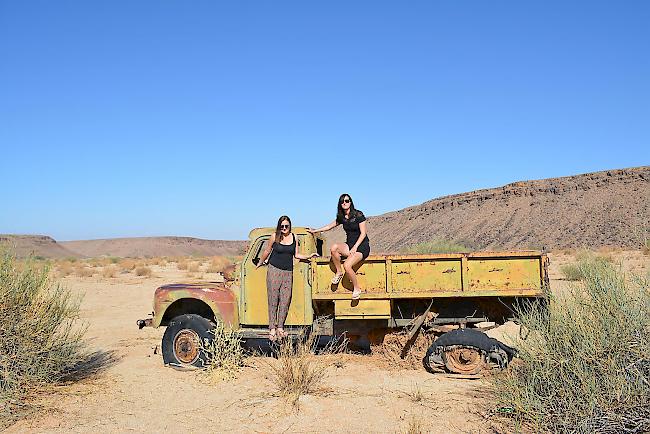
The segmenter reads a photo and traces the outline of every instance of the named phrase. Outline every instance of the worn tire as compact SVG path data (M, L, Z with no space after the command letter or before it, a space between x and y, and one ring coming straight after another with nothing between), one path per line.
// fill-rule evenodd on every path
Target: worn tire
M202 349L201 343L214 337L211 331L214 327L213 323L205 318L195 314L184 314L173 318L169 323L162 338L162 350L163 360L166 365L181 369L204 368L206 363L207 356Z

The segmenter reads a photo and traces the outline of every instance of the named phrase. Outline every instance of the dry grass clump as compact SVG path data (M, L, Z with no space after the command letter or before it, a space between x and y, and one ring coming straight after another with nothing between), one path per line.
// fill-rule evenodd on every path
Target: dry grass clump
M118 273L119 270L117 266L113 265L108 265L103 267L102 272L102 277L107 278L115 278Z
M447 240L432 240L432 241L415 244L401 250L402 253L411 254L423 254L446 253L451 253L466 252L472 249L462 244Z
M424 425L421 418L415 417L417 416L412 416L408 421L406 428L400 433L409 434L423 434L428 432Z
M35 266L32 261L27 261L18 269L16 258L4 252L0 257L0 429L15 420L28 406L28 402L47 387L64 379L87 356L83 339L85 327L78 325L80 297L75 296L58 284L50 280L49 269Z
M188 270L189 264L189 263L187 260L183 259L176 261L177 269L180 270Z
M137 267L138 263L136 260L129 258L123 258L118 263L121 270L123 272L127 273L132 271Z
M225 328L220 322L212 332L213 336L211 340L206 339L202 344L202 349L205 353L207 357L207 373L211 379L219 381L235 379L245 360L245 351L241 344L241 339L239 334L235 331Z
M200 264L197 262L190 262L187 267L187 271L190 273L196 273L198 272L200 268Z
M92 277L95 273L95 271L84 263L78 263L74 271L75 275L76 275L83 278Z
M301 337L294 339L288 338L281 341L277 353L277 363L268 363L271 373L270 379L275 389L274 395L287 399L292 405L296 406L301 395L323 395L332 391L323 384L326 375L326 371L338 361L332 356L343 351L347 341L330 343L316 355L319 336L311 333L307 338Z
M74 273L74 266L72 262L68 261L62 261L57 264L55 269L58 276L61 277L65 277L70 275Z
M163 257L153 257L152 258L148 258L143 262L147 265L152 266L166 266L168 262L167 258Z
M220 273L224 271L228 267L234 263L228 258L224 256L213 256L210 260L206 268L206 273Z
M650 305L650 281L645 278L628 279L613 265L605 261L582 262L578 265L583 281L573 285L562 299L550 297L547 309L541 304L530 304L520 309L519 316L523 329L529 331L528 337L519 344L519 362L511 364L511 369L492 377L494 395L499 404L498 412L511 418L516 425L537 432L606 432L617 433L648 432L650 428Z
M151 277L152 275L152 269L147 266L140 266L135 269L135 275L141 277Z

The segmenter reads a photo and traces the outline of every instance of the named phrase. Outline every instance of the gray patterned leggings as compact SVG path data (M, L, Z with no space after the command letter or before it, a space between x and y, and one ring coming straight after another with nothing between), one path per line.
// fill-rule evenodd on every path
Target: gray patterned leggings
M291 300L292 288L293 271L289 270L283 270L275 267L269 264L268 267L266 280L267 286L269 317L269 329L283 328L288 312Z

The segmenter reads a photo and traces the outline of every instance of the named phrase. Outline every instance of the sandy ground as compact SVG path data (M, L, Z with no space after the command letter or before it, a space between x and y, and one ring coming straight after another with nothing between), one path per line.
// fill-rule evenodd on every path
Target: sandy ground
M269 370L264 360L256 356L234 381L211 383L202 372L179 372L163 366L162 357L153 350L159 345L164 330L147 328L138 331L135 321L150 312L153 290L161 284L187 279L171 265L165 268L154 267L154 277L146 278L124 275L112 279L67 277L63 282L74 291L85 293L81 315L88 323L90 347L113 352L118 360L96 378L60 388L59 392L47 400L50 410L11 426L7 433L44 432L238 432L248 433L317 432L369 432L386 433L407 432L410 421L417 420L425 432L490 432L490 426L485 416L485 381L450 378L442 374L430 374L423 370L386 370L376 356L340 355L342 363L326 372L325 385L333 391L322 396L302 396L296 409L283 399L270 396ZM646 274L649 268L650 258L639 252L609 252L625 269ZM551 255L552 290L561 290L568 283L561 280L560 265L574 260L570 254ZM414 397L418 389L424 398L418 401Z

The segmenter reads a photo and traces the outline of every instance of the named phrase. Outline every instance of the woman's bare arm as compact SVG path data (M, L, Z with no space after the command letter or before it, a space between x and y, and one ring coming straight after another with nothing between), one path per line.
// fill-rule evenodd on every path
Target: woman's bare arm
M313 234L315 233L328 231L339 225L339 224L336 220L322 227L317 229L313 229L309 228L308 231L309 232Z

